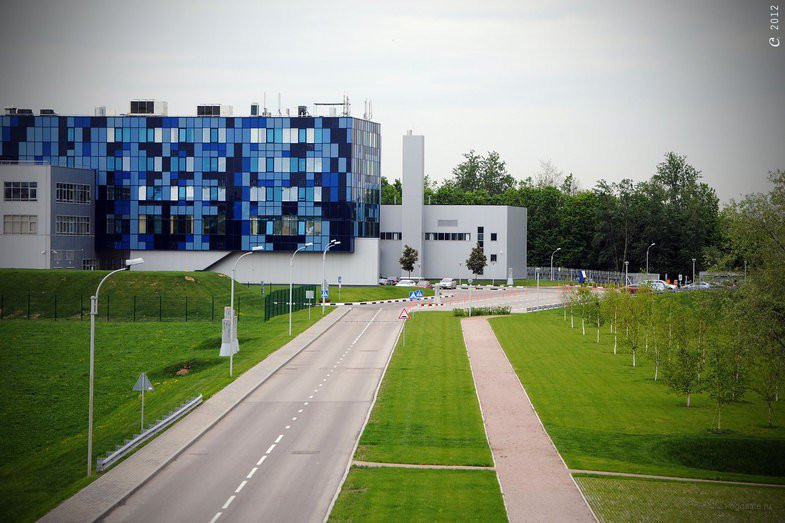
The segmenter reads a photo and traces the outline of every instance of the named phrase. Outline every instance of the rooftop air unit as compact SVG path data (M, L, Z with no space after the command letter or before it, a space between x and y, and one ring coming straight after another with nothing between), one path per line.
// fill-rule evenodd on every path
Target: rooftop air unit
M56 115L56 112L52 109L40 109L39 114L42 115L50 115L48 116Z
M259 116L259 104L257 103L252 103L251 105L250 112L251 116Z
M130 103L130 110L129 115L143 115L168 116L168 105L166 101L152 100L132 100Z
M213 104L201 104L197 106L197 116L232 116L233 112L233 108L231 105Z

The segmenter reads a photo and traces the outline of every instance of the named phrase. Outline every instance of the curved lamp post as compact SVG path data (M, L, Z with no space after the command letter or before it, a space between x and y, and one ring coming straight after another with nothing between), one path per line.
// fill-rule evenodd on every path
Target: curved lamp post
M234 306L234 290L236 269L240 260L247 256L264 250L264 246L256 246L249 251L239 256L234 265L232 270L230 302L231 315L230 354L230 378L233 374L233 353L239 351L239 343L237 340L236 324Z
M301 247L294 251L290 260L290 275L289 298L289 335L291 338L292 332L292 320L293 280L293 266L295 255L300 251L308 247L313 245L313 242L308 242Z
M88 433L87 470L87 477L91 477L92 467L92 444L93 422L94 373L95 322L95 319L98 313L98 297L100 289L104 282L111 276L122 271L129 270L132 266L140 264L144 262L143 258L127 259L124 267L113 271L106 275L100 282L94 295L90 298L91 303L90 314L91 319L90 332L89 374L89 410Z
M326 283L325 272L325 267L326 255L329 250L333 247L341 244L339 240L332 239L325 248L323 252L323 266L322 291L323 291L328 287ZM322 302L322 316L325 312L325 303L326 299L323 293L321 298Z
M646 253L646 269L647 277L648 279L649 269L649 250L651 247L656 245L656 243L652 242L648 247Z
M561 246L555 250L553 252L551 256L550 267L550 278L552 282L554 279L553 260L555 253L561 250Z

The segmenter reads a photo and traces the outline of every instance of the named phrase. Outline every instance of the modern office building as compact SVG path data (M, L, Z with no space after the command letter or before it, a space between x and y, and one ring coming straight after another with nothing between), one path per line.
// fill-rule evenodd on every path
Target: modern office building
M167 104L151 100L134 100L128 116L60 116L52 114L33 115L30 110L9 110L2 118L1 160L8 162L37 163L95 171L96 186L96 219L95 242L102 268L116 267L124 257L145 257L144 269L206 269L229 272L238 253L261 245L268 253L239 268L248 280L287 281L289 255L298 248L304 249L297 260L299 274L317 282L321 280L321 251L333 239L341 242L331 250L341 256L344 282L368 283L378 277L378 247L380 208L380 129L377 123L349 116L309 116L305 107L295 116L217 116L167 117ZM211 104L198 107L201 114L232 114L226 106Z
M272 116L254 103L250 116L234 116L231 106L208 104L197 106L197 116L169 116L167 103L154 100L133 100L127 115L113 116L104 108L95 109L98 116L61 116L48 109L35 116L30 110L7 109L1 120L0 160L7 164L2 179L11 183L11 200L2 200L1 213L8 224L1 241L15 251L0 258L0 266L99 268L116 268L128 257L144 257L145 263L134 270L208 270L230 274L239 255L259 245L266 251L245 259L236 272L240 281L288 282L293 252L302 251L296 258L296 281L319 283L322 278L322 251L335 239L326 269L327 280L334 281L340 276L344 284L375 284L379 276L402 275L398 260L404 245L411 245L420 255L413 276L432 278L469 276L464 264L472 247L480 242L490 262L482 277L500 279L526 272L526 209L501 206L451 206L423 205L425 139L410 132L403 138L403 205L380 206L380 124L351 116L346 105L341 116L311 116L305 106L298 107L297 116ZM78 186L79 202L60 201L58 186ZM22 236L51 235L35 248L13 249L25 241ZM30 183L37 184L40 201L13 201L17 194L30 196ZM82 198L84 185L90 185L89 202Z
M0 267L90 269L95 267L94 234L95 227L94 206L94 174L93 170L37 165L0 164L0 186L3 190L0 205L3 225L0 234Z
M414 135L409 131L403 138L402 183L402 205L383 205L381 213L381 253L380 274L385 277L402 275L399 260L405 244L418 251L418 261L411 276L431 279L449 277L466 279L474 277L464 264L472 250L479 242L489 263L480 278L487 279L506 280L508 276L519 277L526 273L527 255L527 208L506 206L434 205L424 205L424 184L425 137Z

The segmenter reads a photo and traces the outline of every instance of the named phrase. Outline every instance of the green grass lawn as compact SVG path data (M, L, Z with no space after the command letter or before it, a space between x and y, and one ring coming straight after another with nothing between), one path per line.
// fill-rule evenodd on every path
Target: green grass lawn
M337 502L330 516L332 521L507 521L506 514L496 477L494 471L385 468L355 467L351 469Z
M679 521L701 522L726 521L785 521L785 489L773 487L759 487L614 477L586 476L580 475L575 478L599 519L607 523L635 521L670 522Z
M186 319L186 306L189 321L220 320L223 315L223 307L230 305L230 279L224 275L208 272L148 271L125 271L112 276L102 287L99 298L99 319L108 319L132 321L134 317L139 321L164 319L182 321ZM15 269L0 269L0 293L4 318L27 319L29 305L30 319L54 319L57 313L57 319L89 319L89 298L108 271L82 271ZM263 315L260 286L235 285L235 298L240 315ZM268 292L272 287L266 286Z
M0 416L0 521L32 521L86 484L86 440L88 396L89 321L10 320L0 322L0 366L2 370ZM218 357L221 335L219 322L111 322L99 322L96 327L94 460L140 429L140 395L130 391L140 373L145 370L156 390L146 393L145 418L150 423L184 401L200 393L206 398L230 383L227 359ZM282 315L265 323L251 315L238 326L241 351L234 357L234 378L289 341L288 316ZM317 313L308 322L306 310L294 314L293 330L296 335L323 316ZM191 370L186 376L175 376L176 372L187 365Z
M780 419L778 427L768 428L766 406L754 393L747 393L742 400L723 409L723 433L717 434L710 431L715 424L715 405L705 394L693 395L692 408L686 408L684 398L672 394L664 384L653 382L653 365L644 357L640 357L638 368L632 368L630 354L612 355L612 340L605 326L600 345L594 343L595 330L587 329L587 336L581 336L578 320L573 330L562 319L561 310L491 319L491 324L555 444L569 467L577 469L612 471L716 479L785 483L785 429L782 425L785 409L780 402L776 407L775 421Z
M406 347L399 345L395 350L368 424L361 438L357 454L358 460L396 463L492 466L492 457L488 447L467 355L460 328L459 319L446 312L415 313L407 323Z
M409 298L409 292L413 290L422 290L425 296L433 295L433 289L421 289L416 287L376 286L342 286L339 297L338 285L330 285L329 290L329 299L334 302L352 302L382 300L390 299L405 298Z

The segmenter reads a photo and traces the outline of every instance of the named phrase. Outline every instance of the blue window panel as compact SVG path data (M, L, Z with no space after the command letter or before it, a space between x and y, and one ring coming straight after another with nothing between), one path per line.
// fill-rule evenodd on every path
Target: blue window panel
M279 144L284 142L283 141L283 131L281 128L278 128L274 129L274 142Z
M346 158L342 157L338 159L339 172L344 173L346 172Z
M267 129L266 132L266 142L269 143L274 143L275 139L275 133L274 129Z
M181 142L186 142L187 135L186 134L186 129L181 129L183 128L179 129L178 137L178 141Z
M268 172L272 172L274 169L274 158L267 158L266 161L266 171Z

